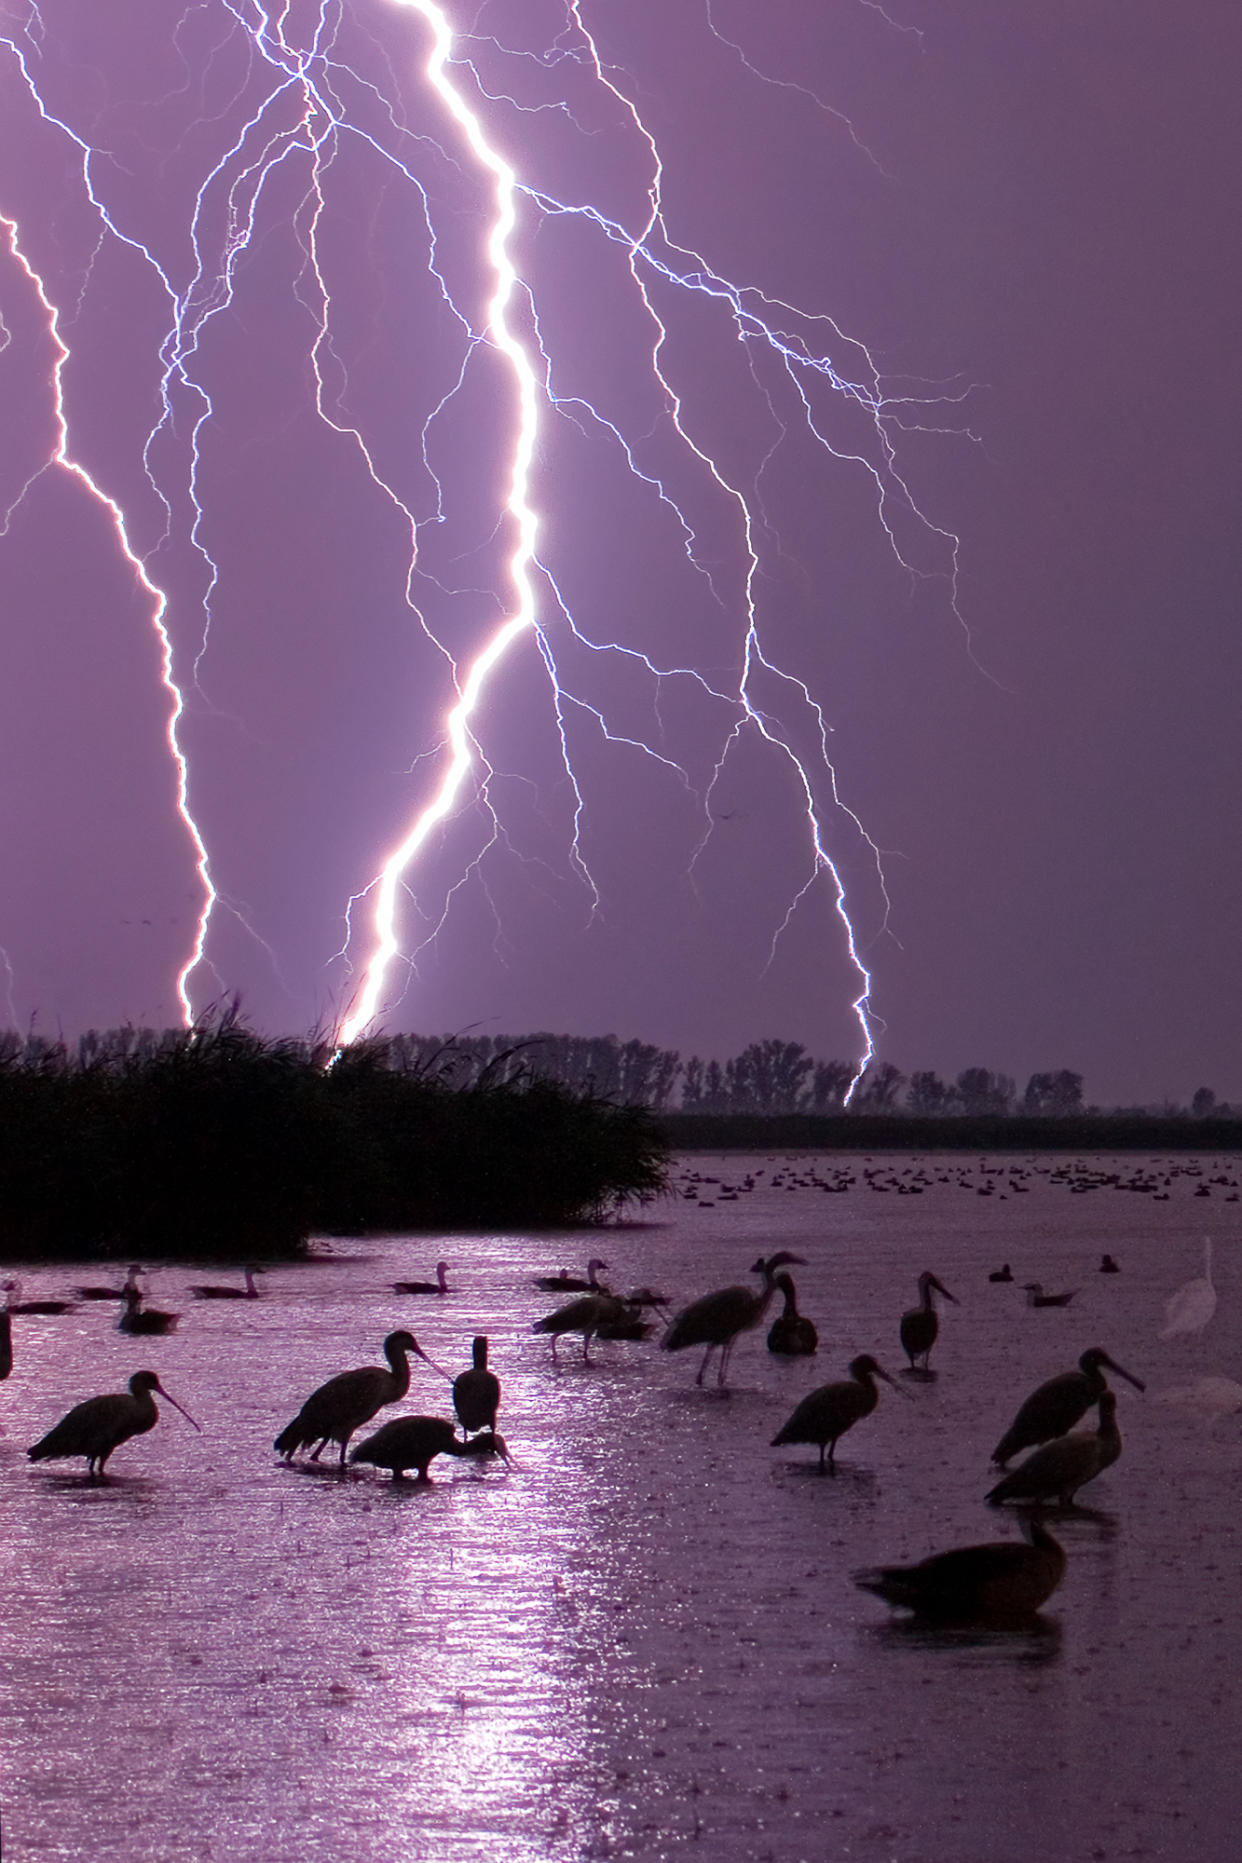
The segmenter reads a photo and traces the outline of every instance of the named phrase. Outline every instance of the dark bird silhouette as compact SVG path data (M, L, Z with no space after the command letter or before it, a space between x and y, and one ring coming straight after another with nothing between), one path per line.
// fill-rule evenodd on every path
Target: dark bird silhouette
M144 1308L142 1291L135 1285L128 1288L125 1297L125 1308L118 1321L118 1329L128 1334L139 1336L164 1336L175 1330L180 1317L177 1313Z
M401 1281L393 1284L394 1292L404 1295L445 1295L449 1293L446 1277L449 1264L445 1261L438 1261L435 1269L436 1281L421 1280Z
M0 1381L7 1380L11 1374L13 1363L11 1315L7 1306L0 1310Z
M775 1285L784 1297L784 1308L771 1325L767 1337L767 1347L771 1353L784 1356L803 1356L815 1354L819 1336L813 1322L798 1311L795 1284L791 1276L783 1272L775 1275Z
M1099 1395L1099 1430L1074 1432L1045 1443L992 1488L985 1497L993 1505L1009 1500L1058 1501L1064 1507L1072 1506L1076 1492L1119 1458L1122 1444L1115 1417L1117 1401L1115 1393L1107 1389Z
M1041 1385L1025 1400L992 1454L992 1461L1002 1467L1022 1449L1044 1443L1069 1432L1108 1387L1101 1368L1105 1366L1142 1391L1144 1383L1124 1369L1101 1348L1095 1347L1081 1354L1077 1370L1060 1374Z
M606 1327L618 1325L626 1316L626 1304L618 1297L601 1290L593 1294L583 1294L532 1324L532 1331L551 1335L553 1359L557 1363L556 1341L559 1337L571 1332L580 1332L583 1336L583 1360L589 1364L589 1342Z
M911 1610L921 1617L948 1622L1019 1621L1035 1613L1062 1581L1066 1563L1064 1550L1036 1517L1023 1521L1024 1542L996 1542L957 1548L928 1557L914 1565L882 1567L854 1573L855 1584L894 1605Z
M7 1294L6 1309L12 1315L51 1316L60 1315L70 1310L74 1303L61 1299L39 1299L22 1302L14 1297L20 1293L21 1283L17 1280L12 1280L2 1284Z
M1024 1284L1024 1290L1028 1296L1027 1305L1033 1308L1062 1308L1069 1304L1078 1290L1074 1289L1055 1294L1045 1294L1041 1282Z
M993 1283L1012 1283L1013 1277L1009 1264L1007 1263L999 1270L989 1273L989 1281Z
M716 1383L723 1387L732 1350L739 1335L760 1325L775 1293L777 1268L792 1264L803 1264L804 1258L783 1250L769 1258L756 1260L749 1272L761 1276L762 1286L758 1292L742 1283L717 1290L690 1303L673 1318L661 1342L663 1349L673 1351L703 1344L706 1348L695 1382L701 1386L712 1350L720 1351Z
M472 1367L455 1377L452 1388L453 1407L464 1434L469 1435L482 1430L494 1430L501 1393L501 1382L488 1367L488 1337L480 1335L474 1338L472 1346Z
M440 1371L407 1330L396 1330L384 1338L383 1349L389 1368L365 1367L340 1373L316 1389L274 1442L274 1448L288 1461L300 1447L316 1444L310 1459L316 1461L329 1440L340 1444L340 1468L343 1473L349 1437L383 1407L403 1398L410 1386L409 1354L417 1355L436 1370Z
M850 1378L818 1387L802 1399L784 1426L772 1440L771 1446L805 1442L819 1447L819 1470L835 1469L835 1445L840 1436L874 1410L878 1401L877 1376L893 1386L893 1380L869 1354L854 1358L849 1367Z
M639 1288L619 1301L617 1313L612 1317L606 1317L596 1330L595 1338L608 1341L637 1342L649 1337L653 1329L653 1322L645 1316L645 1309L666 1308L668 1303L664 1296L646 1288Z
M153 1429L159 1414L152 1395L156 1390L198 1430L200 1426L162 1386L155 1371L137 1371L128 1381L128 1391L97 1396L78 1404L26 1453L32 1461L79 1456L86 1457L88 1479L103 1479L106 1463L115 1449L130 1438Z
M254 1279L255 1272L263 1272L247 1266L243 1271L244 1286L240 1288L225 1284L195 1284L190 1286L189 1291L193 1298L200 1300L222 1300L257 1299L260 1293Z
M1120 1272L1120 1267L1110 1253L1104 1253L1099 1264L1098 1273L1115 1274Z
M139 1264L131 1264L128 1269L125 1282L121 1287L96 1285L75 1287L74 1292L78 1299L90 1301L111 1300L125 1300L128 1289L137 1287L143 1271Z
M365 1463L390 1470L394 1481L402 1479L407 1469L414 1468L419 1482L429 1481L428 1466L437 1455L446 1454L458 1457L481 1457L496 1454L508 1461L507 1449L502 1437L490 1430L463 1441L456 1437L453 1426L448 1420L432 1416L410 1416L391 1420L350 1452L350 1463Z
M909 1360L910 1370L916 1370L915 1360L922 1357L922 1371L927 1371L929 1356L939 1331L939 1318L933 1305L933 1292L937 1292L957 1305L956 1300L931 1271L923 1271L918 1280L920 1306L905 1311L900 1320L900 1340Z
M592 1258L588 1261L586 1278L576 1277L562 1269L556 1274L536 1278L534 1284L539 1291L552 1292L590 1292L605 1291L597 1277L597 1270L610 1266L603 1258Z

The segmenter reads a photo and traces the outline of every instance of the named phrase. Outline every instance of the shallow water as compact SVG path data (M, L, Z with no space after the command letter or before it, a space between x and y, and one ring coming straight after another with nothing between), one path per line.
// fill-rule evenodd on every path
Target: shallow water
M669 1858L1025 1863L1033 1858L1224 1860L1235 1856L1240 1475L1242 1352L1236 1161L1089 1160L1090 1173L1172 1175L1166 1201L1114 1185L1077 1193L1063 1160L730 1158L687 1160L678 1195L632 1226L593 1235L426 1237L332 1244L330 1260L269 1271L258 1302L193 1303L185 1286L220 1273L161 1268L150 1301L183 1312L172 1338L126 1339L109 1304L14 1322L15 1368L0 1394L5 1610L0 1627L0 1781L5 1863L36 1859L415 1859ZM1066 1579L1031 1632L927 1631L851 1585L853 1569L1018 1532L1009 1512L984 1506L990 1450L1026 1391L1098 1342L1149 1384L1145 1397L1119 1384L1123 1456L1054 1528L1070 1554ZM450 1371L465 1368L474 1331L489 1333L514 1466L438 1460L430 1487L280 1465L270 1441L315 1385L347 1366L379 1362L383 1333L401 1324ZM557 1303L530 1280L599 1248L617 1285L651 1282L679 1301L745 1276L754 1256L785 1246L805 1255L799 1300L821 1330L815 1359L777 1362L756 1333L738 1344L727 1395L694 1386L698 1357L637 1345L562 1345L560 1367L530 1323ZM927 1266L952 1289L928 1383L907 1380L840 1444L837 1478L820 1478L814 1449L768 1447L796 1400L867 1350L898 1373L897 1319ZM155 1431L118 1449L106 1485L87 1485L79 1463L28 1464L23 1451L69 1407L147 1364L199 1420L201 1437L166 1407ZM1203 1333L1161 1341L1164 1299L1201 1269L1210 1234L1219 1306ZM1008 1259L1016 1278L1081 1289L1069 1308L1034 1311L986 1273ZM441 1253L451 1262L449 1298L397 1298L391 1280L429 1271ZM417 1360L403 1411L449 1412L447 1386ZM106 1276L26 1272L23 1298ZM843 1195L814 1187L814 1171L856 1180ZM755 1191L722 1201L725 1184L762 1170ZM1107 1248L1123 1273L1095 1272Z

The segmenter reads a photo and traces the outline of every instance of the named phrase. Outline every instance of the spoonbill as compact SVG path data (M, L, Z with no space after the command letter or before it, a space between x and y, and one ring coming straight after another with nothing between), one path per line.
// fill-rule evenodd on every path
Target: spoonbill
M445 1419L422 1415L392 1419L351 1451L349 1457L351 1463L365 1463L390 1470L394 1481L400 1480L407 1469L414 1468L419 1482L429 1481L429 1464L437 1455L446 1454L458 1457L481 1457L496 1454L508 1461L508 1451L502 1438L491 1429L464 1441L457 1438L452 1424Z
M501 1393L501 1382L488 1367L488 1337L480 1335L474 1338L472 1345L472 1367L455 1377L452 1387L453 1406L464 1435L485 1430L494 1430Z
M26 1453L32 1461L79 1456L86 1457L88 1480L104 1479L105 1465L116 1448L132 1437L152 1430L160 1415L151 1393L158 1391L197 1431L201 1427L179 1403L163 1388L155 1371L141 1370L130 1376L127 1391L96 1396L77 1405Z
M401 1281L393 1284L393 1288L396 1293L404 1295L446 1295L450 1292L446 1277L449 1264L441 1259L435 1266L436 1281L417 1280Z
M768 1352L783 1356L802 1356L815 1354L819 1338L814 1323L798 1311L795 1284L791 1276L782 1272L775 1276L775 1285L784 1297L784 1308L771 1325L767 1337Z
M1094 1347L1080 1355L1077 1370L1059 1374L1038 1387L1021 1405L1012 1423L993 1452L991 1460L1002 1467L1022 1449L1043 1443L1067 1433L1100 1398L1108 1387L1101 1368L1105 1366L1143 1392L1145 1384L1123 1368L1102 1348Z
M762 1289L757 1292L744 1284L733 1285L708 1294L690 1303L673 1318L661 1342L663 1349L673 1351L704 1344L706 1350L695 1381L701 1385L712 1350L719 1350L717 1385L724 1386L729 1358L738 1335L759 1326L774 1295L776 1269L793 1264L803 1264L805 1259L787 1251L779 1251L768 1258L759 1258L749 1271L762 1277Z
M316 1443L310 1459L316 1461L329 1440L340 1444L340 1469L343 1474L349 1437L383 1407L405 1396L410 1382L409 1354L417 1355L445 1377L408 1331L398 1329L384 1338L383 1349L389 1368L364 1367L342 1372L314 1390L297 1415L275 1440L274 1448L289 1462L298 1449Z
M993 1506L1009 1500L1056 1500L1064 1507L1073 1506L1075 1493L1119 1458L1122 1444L1116 1421L1116 1394L1106 1389L1099 1397L1099 1425L1097 1431L1081 1431L1062 1436L1037 1448L1027 1460L1003 1477L985 1496Z
M1064 1550L1036 1517L1022 1521L1025 1542L994 1542L951 1549L908 1566L887 1566L854 1573L856 1585L922 1617L951 1622L1019 1620L1035 1613L1062 1581L1066 1562Z
M930 1270L919 1275L918 1284L920 1304L902 1314L900 1325L901 1346L908 1356L910 1371L916 1370L915 1358L922 1358L922 1371L927 1372L929 1356L939 1331L939 1317L933 1305L933 1292L938 1292L945 1298L957 1305L956 1299Z
M1204 1274L1184 1283L1165 1303L1165 1325L1159 1336L1163 1339L1204 1330L1212 1317L1216 1308L1217 1294L1212 1279L1212 1243L1210 1238L1204 1237Z
M771 1447L795 1442L818 1445L820 1472L835 1468L835 1445L840 1436L875 1409L879 1394L874 1380L879 1377L897 1389L893 1380L870 1355L861 1355L849 1363L849 1378L816 1388L801 1400L786 1423L771 1441Z

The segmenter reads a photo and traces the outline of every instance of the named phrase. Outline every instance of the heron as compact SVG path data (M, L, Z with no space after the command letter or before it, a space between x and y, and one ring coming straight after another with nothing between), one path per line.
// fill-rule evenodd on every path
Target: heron
M801 1400L786 1423L771 1441L771 1447L791 1443L808 1443L819 1446L819 1471L835 1470L835 1445L840 1436L875 1409L879 1395L874 1379L879 1378L896 1387L893 1380L870 1355L861 1355L849 1363L849 1379L826 1384L813 1390Z
M254 1274L263 1270L247 1267L243 1269L244 1286L240 1288L225 1284L195 1284L190 1286L189 1291L192 1297L199 1300L233 1300L246 1299L251 1300L259 1298L259 1290L255 1283Z
M918 1278L920 1305L903 1313L900 1323L900 1340L909 1360L910 1372L917 1370L915 1360L922 1357L922 1372L929 1371L929 1355L939 1332L939 1317L933 1305L933 1292L937 1292L957 1305L956 1299L931 1271L924 1271Z
M586 1278L577 1277L562 1269L557 1274L537 1277L534 1284L539 1291L552 1292L607 1292L598 1279L598 1270L610 1266L604 1259L593 1257L588 1261Z
M398 1330L387 1335L382 1346L389 1369L368 1366L340 1373L316 1389L274 1442L274 1449L290 1462L298 1449L316 1443L310 1459L316 1461L329 1440L340 1444L340 1472L344 1472L347 1446L351 1435L381 1409L405 1396L410 1382L409 1354L420 1357L442 1376L446 1376L407 1330Z
M1101 1367L1106 1367L1141 1391L1146 1388L1143 1382L1123 1368L1102 1348L1092 1347L1080 1356L1077 1370L1060 1374L1040 1385L1021 1405L1012 1423L993 1452L991 1460L1002 1467L1022 1449L1043 1443L1067 1433L1108 1388Z
M365 1463L390 1470L394 1481L402 1479L407 1469L415 1468L417 1481L429 1482L429 1464L437 1455L447 1454L459 1457L481 1457L495 1454L508 1461L508 1451L502 1437L490 1429L465 1441L457 1438L452 1423L442 1418L418 1415L393 1419L351 1451L349 1457L351 1463Z
M1075 1493L1119 1458L1122 1444L1116 1421L1116 1393L1106 1389L1099 1397L1099 1425L1097 1431L1077 1431L1039 1446L1021 1465L1003 1477L986 1495L987 1501L996 1506L1008 1500L1056 1500L1064 1507L1073 1506Z
M602 1289L595 1293L583 1294L532 1324L532 1332L551 1334L553 1361L557 1362L557 1338L569 1332L580 1332L583 1336L583 1356L586 1363L591 1363L589 1356L589 1341L606 1326L619 1324L626 1316L626 1302Z
M446 1277L449 1264L441 1259L435 1266L436 1281L416 1280L393 1283L393 1291L402 1295L445 1295L449 1293Z
M673 1318L661 1342L663 1349L673 1351L703 1344L706 1348L695 1382L701 1386L712 1350L719 1350L717 1385L723 1387L733 1346L741 1332L758 1327L765 1315L776 1288L775 1276L778 1268L803 1263L805 1259L787 1251L779 1251L768 1258L759 1258L749 1271L762 1277L762 1288L757 1292L744 1284L730 1286L708 1294L690 1303Z
M1073 1289L1055 1294L1048 1294L1044 1292L1042 1284L1038 1282L1023 1284L1023 1291L1027 1293L1027 1305L1032 1308L1062 1308L1069 1305L1078 1289Z
M1165 1325L1159 1336L1163 1339L1203 1330L1214 1315L1217 1297L1212 1278L1212 1244L1210 1238L1204 1237L1204 1267L1202 1276L1186 1281L1165 1303Z
M488 1338L480 1334L472 1340L472 1367L455 1377L452 1387L453 1407L464 1434L495 1429L496 1417L501 1395L501 1382L488 1367Z
M887 1566L854 1573L855 1584L922 1617L950 1622L1019 1620L1031 1616L1051 1596L1063 1578L1066 1560L1064 1550L1036 1516L1023 1520L1024 1542L994 1542L951 1549L908 1566Z
M39 1299L22 1302L14 1297L20 1293L21 1283L15 1279L2 1284L7 1295L6 1310L12 1315L51 1316L60 1315L71 1310L74 1303L61 1299Z
M767 1335L768 1350L774 1354L784 1356L811 1356L817 1351L818 1335L814 1323L798 1311L795 1284L791 1276L781 1271L775 1278L775 1285L784 1297L784 1308L774 1321Z
M164 1336L175 1330L180 1317L177 1313L143 1308L143 1296L138 1286L134 1285L128 1288L125 1295L125 1309L118 1321L118 1329L128 1334L142 1336Z
M31 1461L80 1456L86 1457L88 1480L104 1480L107 1461L115 1449L130 1438L151 1430L160 1416L152 1394L157 1391L198 1431L198 1422L164 1389L156 1372L142 1369L130 1377L127 1391L96 1396L77 1405L26 1453Z
M128 1266L125 1283L120 1287L96 1285L75 1287L74 1292L78 1299L90 1301L111 1300L125 1300L129 1288L137 1288L144 1271L139 1263Z

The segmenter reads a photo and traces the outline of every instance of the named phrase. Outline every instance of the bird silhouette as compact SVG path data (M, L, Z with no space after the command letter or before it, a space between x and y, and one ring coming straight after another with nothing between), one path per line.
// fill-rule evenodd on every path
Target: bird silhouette
M404 1295L445 1295L449 1293L446 1276L449 1264L444 1260L437 1262L435 1270L436 1281L417 1280L401 1281L393 1284L394 1292Z
M798 1311L795 1284L791 1275L782 1272L775 1275L775 1286L783 1295L784 1307L769 1329L767 1337L768 1352L782 1356L811 1356L817 1351L818 1335L814 1323Z
M690 1303L673 1318L661 1342L664 1350L674 1351L703 1344L706 1348L695 1382L701 1385L712 1351L719 1351L717 1385L723 1386L732 1349L741 1333L759 1326L775 1293L777 1268L805 1262L803 1257L781 1250L768 1258L759 1258L752 1266L750 1273L760 1275L762 1284L759 1292L742 1283L717 1290Z
M893 1386L894 1382L871 1355L861 1355L850 1362L848 1379L827 1384L812 1391L801 1400L786 1423L771 1441L771 1446L799 1443L818 1445L820 1472L835 1471L835 1445L841 1436L875 1409L878 1402L877 1377Z
M242 1288L224 1284L192 1284L189 1289L191 1296L197 1300L216 1301L248 1299L253 1300L259 1298L259 1291L254 1279L255 1273L261 1271L247 1266L243 1271L244 1284Z
M402 1479L407 1469L415 1469L418 1481L427 1482L430 1462L438 1455L447 1454L460 1458L498 1455L508 1461L507 1447L500 1436L489 1430L464 1441L457 1438L452 1424L446 1419L422 1415L392 1419L351 1451L349 1457L350 1464L363 1463L389 1469L394 1481Z
M861 1588L928 1619L950 1622L1003 1622L1028 1618L1050 1597L1062 1580L1066 1563L1064 1550L1036 1517L1023 1521L1024 1542L995 1542L950 1549L908 1566L886 1566L854 1573L854 1582Z
M472 1345L472 1368L458 1375L453 1381L452 1394L454 1410L465 1435L484 1430L494 1430L501 1393L501 1382L488 1367L488 1338L480 1334L474 1338Z
M316 1443L310 1459L316 1461L329 1440L340 1444L340 1470L343 1474L349 1438L383 1407L402 1398L409 1388L410 1374L408 1355L413 1354L440 1371L407 1330L396 1330L386 1337L382 1346L389 1369L370 1366L342 1372L321 1385L308 1397L297 1415L275 1440L274 1449L289 1461L298 1449Z
M1077 1370L1059 1374L1038 1387L1021 1405L1012 1423L993 1452L992 1461L1002 1467L1021 1450L1067 1434L1108 1387L1101 1368L1106 1367L1125 1379L1142 1392L1145 1383L1122 1368L1103 1348L1095 1347L1081 1354Z
M918 1284L920 1304L902 1314L899 1328L901 1344L908 1357L910 1371L916 1371L916 1358L922 1358L922 1371L929 1371L929 1356L939 1332L939 1318L933 1305L933 1292L938 1292L956 1305L956 1299L930 1270L919 1275Z
M1027 1460L1003 1477L984 1497L995 1506L1009 1500L1057 1501L1063 1506L1072 1506L1076 1492L1119 1458L1122 1445L1116 1422L1116 1394L1107 1389L1099 1395L1099 1430L1075 1432L1060 1437L1034 1450Z
M88 1480L103 1479L107 1460L122 1443L153 1428L159 1415L152 1393L157 1391L198 1430L200 1426L164 1388L155 1372L142 1370L130 1376L127 1391L96 1396L77 1405L26 1453L31 1461L81 1456L86 1458Z

